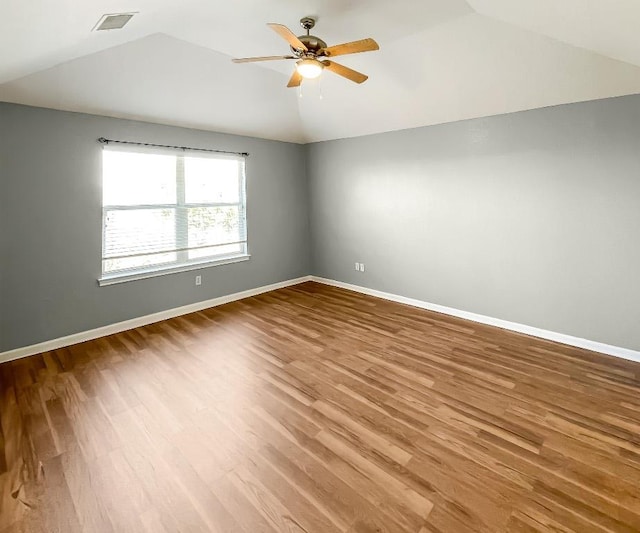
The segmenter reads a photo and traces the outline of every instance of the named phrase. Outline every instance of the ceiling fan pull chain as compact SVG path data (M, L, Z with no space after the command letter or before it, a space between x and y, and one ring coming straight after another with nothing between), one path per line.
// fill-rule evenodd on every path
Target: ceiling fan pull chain
M301 83L299 86L299 98L302 99L303 97L303 86Z
M323 100L322 85L322 78L318 79L319 98L319 100Z

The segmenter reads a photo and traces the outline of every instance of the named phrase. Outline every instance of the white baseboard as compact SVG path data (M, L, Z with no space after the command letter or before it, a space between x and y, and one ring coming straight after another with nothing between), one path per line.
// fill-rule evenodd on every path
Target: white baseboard
M640 363L640 352L628 349L542 329L461 310L351 284L315 276L305 276L199 302L136 318L32 345L0 353L0 363L21 358L110 335L190 313L217 306L308 281L313 281L408 305L449 315L468 320L509 330L560 343Z
M287 287L311 280L311 275L268 285L175 308L105 326L28 346L0 353L0 363L9 361L91 340L154 323L179 316L232 302L278 289Z
M360 286L315 276L311 276L311 280L320 283L346 289L376 297L421 308L496 327L529 335L540 338L632 361L640 362L640 352L628 349L568 335L508 321L461 310L376 290Z

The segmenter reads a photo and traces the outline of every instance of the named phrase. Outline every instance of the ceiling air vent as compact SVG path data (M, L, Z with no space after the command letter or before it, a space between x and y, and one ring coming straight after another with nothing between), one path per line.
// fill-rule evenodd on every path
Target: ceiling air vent
M123 28L136 13L134 11L130 13L126 13L108 14L103 15L93 29L93 31L99 31L120 29Z

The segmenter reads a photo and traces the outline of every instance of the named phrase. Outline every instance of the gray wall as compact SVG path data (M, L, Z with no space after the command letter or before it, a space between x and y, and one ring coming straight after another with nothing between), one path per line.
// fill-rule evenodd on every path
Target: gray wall
M640 345L640 96L632 96L305 146L0 103L0 352L147 314L312 273L325 277L636 350ZM194 271L99 288L101 240L100 136L182 145L204 146L251 152L247 165L251 261L203 270L203 287L194 287ZM363 275L353 270L355 260L366 263Z
M350 139L307 145L307 173L310 184L313 274L481 314L632 349L640 350L640 96L631 96ZM364 262L367 270L362 274L354 271L354 261Z
M0 352L52 339L179 306L309 274L310 264L305 148L299 145L256 139L0 103ZM193 271L99 288L96 281L101 271L101 149L96 138L102 137L250 152L247 162L248 213L250 261L198 270L203 277L202 287L195 287Z

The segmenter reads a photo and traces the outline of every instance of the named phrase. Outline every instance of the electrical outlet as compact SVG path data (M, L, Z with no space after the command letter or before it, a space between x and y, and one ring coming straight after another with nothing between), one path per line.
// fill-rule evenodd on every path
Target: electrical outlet
M359 266L360 268L358 269L362 272L366 271L365 270L365 265L364 263L360 263Z
M355 270L358 271L360 270L360 263L356 262L355 265Z
M195 284L196 286L200 286L202 283L202 277L201 275L197 275L195 278Z

